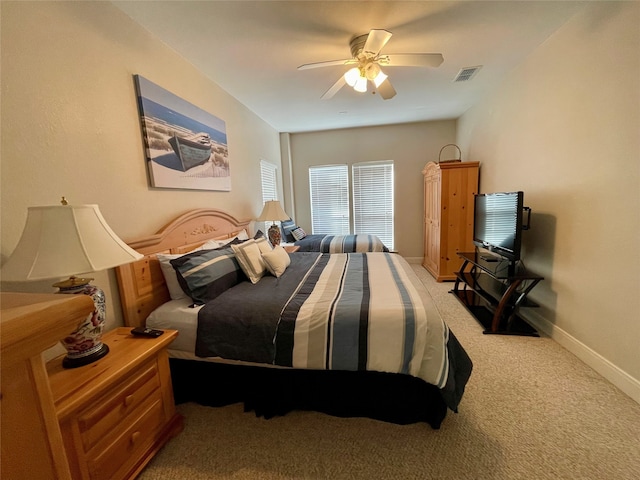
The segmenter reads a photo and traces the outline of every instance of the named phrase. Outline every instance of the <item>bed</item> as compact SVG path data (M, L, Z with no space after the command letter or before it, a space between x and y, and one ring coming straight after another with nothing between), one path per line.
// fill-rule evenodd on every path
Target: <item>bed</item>
M376 235L364 234L341 235L313 234L309 235L291 219L281 222L281 235L284 242L299 247L298 251L305 252L340 253L373 252L388 252L388 249Z
M449 409L456 412L472 369L471 360L441 318L428 293L406 261L396 254L376 252L325 254L320 252L298 252L287 255L288 267L268 273L255 280L249 270L212 295L210 291L220 281L185 280L184 272L196 272L204 278L209 265L241 260L262 241L247 234L249 223L215 209L200 209L182 214L155 234L127 242L130 246L145 255L143 259L116 269L125 322L130 327L144 326L162 329L176 329L180 332L169 351L173 387L177 403L191 401L213 406L244 402L245 408L267 418L296 409L315 410L339 416L364 416L401 424L425 421L437 430ZM182 285L179 291L166 270L167 258ZM261 253L268 260L276 249Z

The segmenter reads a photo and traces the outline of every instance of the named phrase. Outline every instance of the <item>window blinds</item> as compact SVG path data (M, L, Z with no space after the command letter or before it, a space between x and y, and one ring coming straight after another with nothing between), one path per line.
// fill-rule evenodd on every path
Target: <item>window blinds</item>
M350 219L348 169L348 165L328 165L324 166L309 167L309 174L310 196L313 234L333 234L337 235L350 234Z
M260 160L262 195L263 204L270 200L278 200L277 191L277 167L271 163L264 160Z
M355 163L352 167L354 234L368 234L377 235L384 244L390 249L394 249L394 168L393 161Z
M264 160L260 160L262 195L263 204L271 200L278 200L277 187L277 167L273 164ZM260 229L264 232L267 232L269 227L271 226L273 222L258 222L255 227Z

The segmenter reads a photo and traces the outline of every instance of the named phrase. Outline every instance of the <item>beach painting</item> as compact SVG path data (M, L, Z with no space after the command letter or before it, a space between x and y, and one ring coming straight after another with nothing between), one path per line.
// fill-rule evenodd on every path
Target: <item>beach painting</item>
M162 188L231 191L231 182L226 127L225 121L180 98L139 75L134 75L150 182L152 187Z

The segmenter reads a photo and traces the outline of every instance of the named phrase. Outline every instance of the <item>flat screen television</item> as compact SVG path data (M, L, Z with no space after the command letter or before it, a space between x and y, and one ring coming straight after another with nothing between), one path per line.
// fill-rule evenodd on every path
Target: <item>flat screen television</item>
M475 195L474 208L474 222L473 241L475 245L495 253L509 260L513 263L520 261L522 234L522 230L528 228L528 217L527 225L523 227L523 218L525 210L529 213L529 209L523 205L524 195L523 191L513 192L489 193Z

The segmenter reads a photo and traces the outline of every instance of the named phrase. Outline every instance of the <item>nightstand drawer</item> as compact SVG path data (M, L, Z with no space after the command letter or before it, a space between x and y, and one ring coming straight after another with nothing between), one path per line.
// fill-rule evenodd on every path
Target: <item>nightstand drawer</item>
M141 453L150 447L156 440L159 427L165 422L162 400L158 398L150 401L148 405L146 403L139 418L134 422L121 434L111 439L112 441L101 450L97 448L89 454L87 464L91 480L109 480L122 477L123 473L129 471L140 459Z
M152 361L145 366L135 377L126 381L122 387L118 387L96 406L83 412L77 420L85 451L91 449L95 444L121 427L135 419L127 419L149 396L155 393L155 397L161 400L160 385L156 362Z

